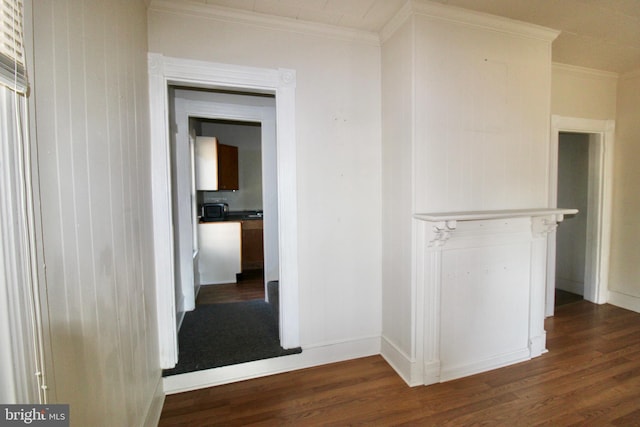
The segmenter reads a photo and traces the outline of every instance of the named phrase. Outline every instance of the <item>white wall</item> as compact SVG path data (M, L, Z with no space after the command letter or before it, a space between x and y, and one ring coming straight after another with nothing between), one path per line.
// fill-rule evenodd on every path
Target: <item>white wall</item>
M41 279L46 288L49 309L50 361L54 366L49 378L51 403L70 403L72 425L101 426L155 424L162 401L156 325L151 212L147 63L146 10L144 1L76 2L61 0L38 0L33 2L35 57L32 100L36 119L32 133L38 150L43 253L46 266Z
M290 68L296 70L296 115L299 260L300 338L303 348L380 337L380 258L381 254L380 219L380 51L376 44L358 37L313 34L274 28L270 25L252 25L213 16L207 12L207 6L190 6L195 12L176 13L152 7L149 12L149 51L175 57L268 68Z
M558 153L558 183L557 206L579 209L579 213L574 216L566 216L557 231L556 240L556 288L582 295L584 294L586 244L587 239L588 195L589 163L589 134L560 133Z
M608 72L554 63L552 69L552 114L569 117L606 120L616 118L616 106L617 74Z
M640 94L640 69L636 72L621 76L619 80L616 125L616 143L614 167L614 185L609 286L612 302L624 307L640 311L640 248L638 244L640 240L640 169L638 165L640 161Z
M495 31L419 16L416 22L416 94L415 212L532 208L547 206L548 152L549 141L550 57L550 44L533 38L523 38Z

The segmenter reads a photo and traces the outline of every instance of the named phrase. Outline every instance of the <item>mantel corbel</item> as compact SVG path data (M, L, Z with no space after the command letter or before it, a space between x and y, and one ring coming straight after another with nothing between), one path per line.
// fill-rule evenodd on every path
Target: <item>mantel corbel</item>
M444 220L431 223L429 231L427 235L428 247L439 247L443 246L450 237L452 232L456 229L457 225L457 220Z
M553 215L541 217L532 217L532 233L533 237L538 238L545 238L549 233L553 232L557 229L558 223L562 222L565 217L561 214L556 214L558 215Z

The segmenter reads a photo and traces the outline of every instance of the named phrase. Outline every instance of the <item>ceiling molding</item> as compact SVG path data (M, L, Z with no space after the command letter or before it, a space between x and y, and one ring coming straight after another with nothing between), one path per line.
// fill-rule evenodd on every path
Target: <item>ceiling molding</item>
M619 76L619 74L614 72L600 70L579 66L555 62L553 62L552 65L553 69L555 69L571 73L584 75L586 74L597 77L611 79L617 79Z
M380 44L379 35L373 32L359 30L319 23L269 15L208 4L185 2L178 3L170 0L152 0L148 11L153 11L208 18L222 21L255 26L273 30L294 32L304 34L366 43L377 46Z
M413 14L413 9L412 5L410 1L407 1L402 7L389 21L385 24L380 33L380 39L381 43L386 42L396 31L400 29L404 24Z
M382 30L381 37L382 42L386 41L409 17L415 15L453 22L472 27L481 28L517 36L551 42L559 35L560 31L529 23L452 6L436 3L426 0L409 0L402 8L389 22Z

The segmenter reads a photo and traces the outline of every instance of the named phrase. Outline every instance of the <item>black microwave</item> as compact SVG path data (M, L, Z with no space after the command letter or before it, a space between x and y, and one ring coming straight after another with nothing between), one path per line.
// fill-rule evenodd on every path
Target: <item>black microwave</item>
M221 221L225 220L228 213L228 204L224 203L205 203L201 205L200 220L204 222L217 221Z

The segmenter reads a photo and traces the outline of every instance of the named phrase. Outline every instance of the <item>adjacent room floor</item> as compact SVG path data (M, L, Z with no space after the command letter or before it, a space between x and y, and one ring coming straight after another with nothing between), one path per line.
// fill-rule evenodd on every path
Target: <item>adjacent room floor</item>
M583 300L583 296L573 293L558 289L555 289L555 307L564 305Z

